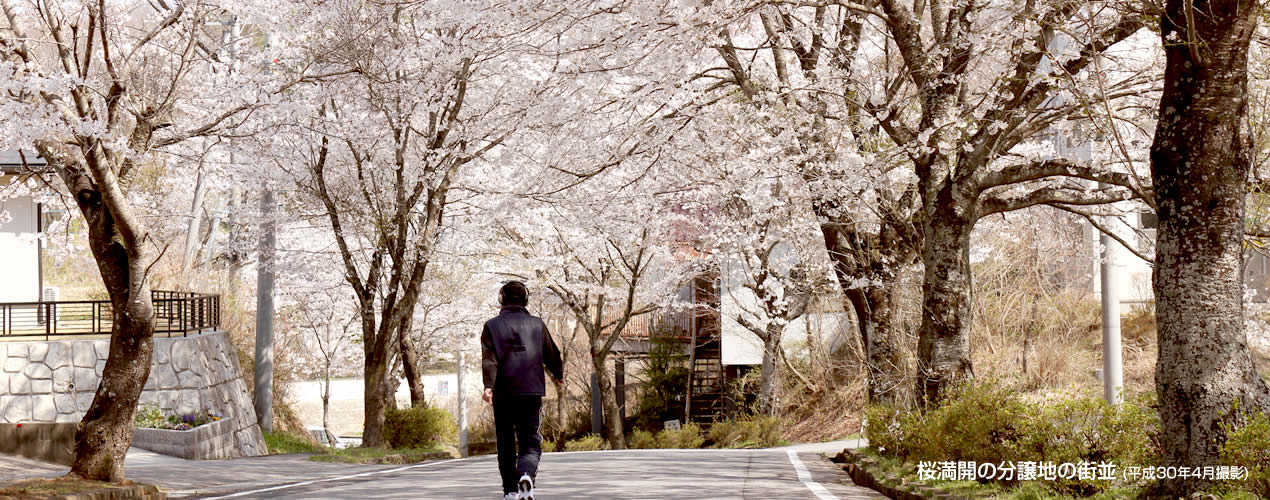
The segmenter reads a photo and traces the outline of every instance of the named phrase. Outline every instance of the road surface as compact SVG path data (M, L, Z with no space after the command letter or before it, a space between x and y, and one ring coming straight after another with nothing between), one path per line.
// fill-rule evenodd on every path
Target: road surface
M799 445L778 449L746 450L639 450L551 453L544 454L539 477L538 499L772 499L855 500L881 498L875 491L857 487L837 468L820 454L859 443L837 442L817 445ZM134 449L127 458L128 479L157 485L172 498L210 498L369 499L388 498L501 500L495 457L490 456L398 466L310 462L305 455L284 455L208 461L189 461ZM65 473L68 468L0 454L0 482L29 477L54 477Z
M877 492L842 483L846 476L817 454L780 450L627 450L599 452L553 453L544 455L536 491L538 498L545 500L593 499L775 499L851 500L879 498ZM494 456L470 459L428 463L359 472L211 496L206 498L362 499L377 498L501 499Z

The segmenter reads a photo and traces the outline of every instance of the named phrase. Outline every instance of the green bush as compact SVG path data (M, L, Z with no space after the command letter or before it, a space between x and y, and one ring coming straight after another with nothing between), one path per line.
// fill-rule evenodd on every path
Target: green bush
M677 449L684 448L700 448L704 441L701 429L698 424L692 422L683 425L679 430L662 430L656 436L654 447L661 448Z
M1054 399L1034 404L1025 403L1008 389L992 380L981 380L955 388L934 408L907 412L884 406L874 406L866 410L867 423L864 435L879 453L912 463L924 461L993 463L1014 462L1088 463L1113 462L1121 466L1152 466L1158 464L1160 423L1151 399L1138 398L1114 406L1091 394ZM1061 480L1045 482L1045 486L1055 492L1068 495L1087 496L1103 492L1116 485L1111 481Z
M565 442L565 451L591 451L604 450L608 449L608 443L600 436L596 434L588 434L581 438Z
M388 444L393 448L426 448L442 444L451 444L457 441L457 428L453 418L445 409L427 406L394 410L390 409L385 414L384 434Z
M553 452L558 451L555 442L547 440L543 440L541 446L541 450L544 452Z
M761 448L777 446L785 443L780 434L779 427L779 418L771 416L747 416L736 420L717 420L712 423L708 436L715 446L721 448Z
M1248 476L1245 481L1226 481L1228 488L1246 491L1264 498L1270 498L1270 417L1261 411L1254 414L1245 415L1242 425L1223 424L1223 430L1228 436L1220 451L1220 455L1223 465L1243 466L1247 468ZM1237 402L1231 413L1239 413Z
M683 406L682 395L686 393L689 374L687 363L688 357L684 352L685 342L673 336L655 336L651 342L648 363L645 374L648 379L639 393L638 408L632 417L637 428L656 429L661 427L664 421L674 419L683 415Z
M627 444L630 449L645 449L658 448L659 444L657 438L649 431L641 429L637 429L632 432Z

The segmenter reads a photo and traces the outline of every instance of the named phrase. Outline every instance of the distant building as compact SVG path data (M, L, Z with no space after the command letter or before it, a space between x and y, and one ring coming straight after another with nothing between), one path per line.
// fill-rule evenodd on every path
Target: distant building
M35 302L40 300L43 287L42 262L43 245L38 237L42 224L42 206L30 195L9 197L2 191L26 169L18 153L11 151L0 151L0 213L7 213L8 217L0 216L0 220L11 218L8 222L0 223L0 269L0 302ZM26 157L26 166L41 168L47 164L36 155L28 153Z

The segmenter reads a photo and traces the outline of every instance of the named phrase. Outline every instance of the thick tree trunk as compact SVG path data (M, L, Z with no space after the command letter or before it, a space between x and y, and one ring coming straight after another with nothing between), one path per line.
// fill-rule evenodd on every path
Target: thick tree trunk
M147 254L142 248L128 249L116 238L118 229L114 217L104 205L99 194L78 191L76 198L89 228L89 243L105 286L111 299L112 327L109 354L92 403L77 427L75 449L76 457L68 474L82 478L116 482L125 480L124 461L132 439L136 406L150 370L153 350L154 315L147 275Z
M892 311L893 292L884 287L868 287L863 289L847 290L846 296L857 319L868 375L868 401L873 404L905 405L907 399L904 395L903 382L904 375L901 364L898 340L899 335L894 329Z
M970 353L972 283L969 253L970 237L975 218L966 209L958 207L958 199L951 195L952 187L943 190L934 203L934 209L924 225L923 257L924 271L922 321L919 333L917 395L923 405L937 401L951 385L962 379L973 377Z
M780 369L778 365L780 358L780 343L783 327L773 322L766 327L767 337L764 341L764 347L761 361L760 384L760 391L758 401L758 410L762 415L775 416L779 414L778 391L780 380Z
M615 385L611 375L607 370L605 361L607 356L592 355L593 367L597 376L603 410L608 433L607 439L611 449L625 449L624 430L617 402Z
M867 366L869 403L905 405L907 399L902 388L904 377L900 355L900 336L893 323L894 282L900 268L911 260L912 252L899 235L901 231L889 226L876 236L856 232L857 224L836 213L827 202L816 204L815 211L822 217L821 232L834 267L835 275L844 292L844 304L854 312ZM861 277L873 282L862 287L856 283Z
M1257 3L1251 0L1203 1L1168 0L1160 25L1166 51L1166 71L1156 135L1150 151L1159 222L1154 281L1159 338L1156 382L1162 425L1163 462L1165 466L1217 466L1219 449L1224 439L1220 424L1232 405L1238 399L1244 409L1270 408L1270 391L1254 369L1243 327L1242 249L1245 184L1251 163L1251 142L1244 127L1247 108L1247 60L1250 39L1256 27ZM1187 496L1212 485L1199 479L1171 479L1161 483L1168 496Z
M363 373L364 379L364 413L363 446L382 448L387 446L384 434L384 421L387 404L384 394L387 383L388 363L387 351L367 349Z

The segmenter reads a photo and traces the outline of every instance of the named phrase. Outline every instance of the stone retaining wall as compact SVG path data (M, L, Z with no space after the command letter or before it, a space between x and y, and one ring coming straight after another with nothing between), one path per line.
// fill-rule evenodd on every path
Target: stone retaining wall
M173 338L156 338L151 370L140 399L141 403L156 403L166 414L195 412L205 410L219 412L233 420L234 456L259 456L267 452L239 364L227 332L220 331ZM78 422L87 410L95 394L109 349L108 338L64 341L0 342L0 423L39 422Z

